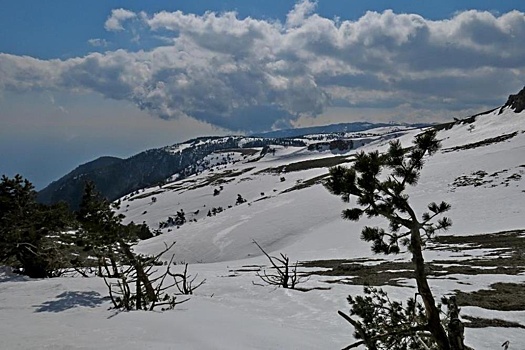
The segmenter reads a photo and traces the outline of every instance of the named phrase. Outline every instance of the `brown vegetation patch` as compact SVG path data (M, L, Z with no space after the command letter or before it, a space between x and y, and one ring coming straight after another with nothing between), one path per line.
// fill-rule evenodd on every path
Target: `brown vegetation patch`
M440 236L435 239L436 246L428 248L455 251L464 251L474 249L499 249L496 253L497 257L478 259L456 260L435 260L426 264L426 268L429 278L455 278L450 275L479 275L483 274L500 275L516 275L525 272L525 258L522 253L525 249L525 242L524 229L497 233L468 236ZM326 276L351 277L328 282L349 284L378 286L387 284L392 285L399 285L399 280L406 279L412 279L414 266L411 261L394 261L388 262L376 259L374 265L364 264L365 260L369 262L375 260L351 259L335 259L333 260L322 260L301 262L299 266L315 268L325 268L330 270L308 272L312 274Z
M281 194L290 192L301 189L308 188L316 184L321 184L325 178L326 179L329 175L328 173L326 174L320 175L303 181L299 183L294 186L289 188L282 191Z
M443 149L442 152L445 153L462 150L472 149L493 144L506 141L514 137L519 133L517 131L512 133L508 134L501 135L497 137L492 138L488 138L484 140L480 141L459 146L452 147Z
M484 248L485 249L501 249L508 252L513 251L525 251L525 230L517 230L503 231L495 233L473 235L465 236L443 235L436 236L433 241L442 247L430 247L430 249L438 249L443 248L448 249L452 247L456 250L462 250L460 251Z
M490 286L490 289L484 289L468 293L460 291L456 291L458 305L463 306L477 306L485 309L505 311L521 311L525 310L525 283L495 283Z
M353 277L350 279L341 279L334 282L338 283L360 285L380 286L383 285L399 285L399 280L404 279L409 279L414 277L412 262L383 262L376 265L364 265L361 261L340 259L334 260L319 260L315 261L301 262L298 266L307 267L315 267L328 268L331 270L308 272L312 275L329 276L344 276ZM332 284L334 281L325 281Z
M233 181L237 177L254 169L254 167L244 168L246 169L236 170L226 170L209 176L204 180L200 183L188 188L188 190L193 190L204 187L208 186L224 184Z
M464 323L465 327L472 328L500 327L503 328L525 328L522 324L515 322L498 319L489 319L469 316L467 315L463 315L460 317L468 321Z
M300 171L319 168L328 168L353 161L353 156L336 156L332 157L329 157L302 161L288 164L277 167L264 169L255 174L266 173L278 173L276 174L284 173Z

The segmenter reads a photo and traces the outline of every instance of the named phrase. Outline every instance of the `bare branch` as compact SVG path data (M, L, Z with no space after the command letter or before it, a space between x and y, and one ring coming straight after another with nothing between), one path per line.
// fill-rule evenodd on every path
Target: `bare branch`
M269 285L273 285L280 286L284 288L295 289L296 285L300 283L306 282L309 278L302 278L297 272L298 263L296 262L294 266L290 268L290 261L289 257L282 253L280 253L280 258L270 256L254 239L253 241L268 259L276 272L273 274L269 274L265 269L262 273L256 272L256 275L264 282Z

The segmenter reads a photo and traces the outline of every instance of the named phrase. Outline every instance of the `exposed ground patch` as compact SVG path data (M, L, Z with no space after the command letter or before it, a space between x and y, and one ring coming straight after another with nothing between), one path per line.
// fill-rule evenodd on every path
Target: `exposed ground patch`
M485 249L489 250L483 258L435 260L426 264L427 273L429 278L446 278L457 279L456 275L516 275L525 273L525 230L515 230L496 233L467 236L438 236L427 249L453 251L466 253L470 250ZM314 275L335 277L324 281L328 283L334 283L377 286L386 285L400 285L400 281L413 279L413 264L409 261L394 261L351 259L336 259L300 262L300 267L317 268L323 269L307 273ZM494 283L490 289L467 293L456 290L459 306L477 306L488 309L499 310L525 310L525 284L507 283Z
M325 179L329 176L328 172L327 174L320 175L306 180L302 181L294 186L284 190L280 193L286 193L301 189L308 188L316 184L318 184L322 183L324 179Z
M475 187L482 186L486 188L491 188L499 186L509 186L513 182L519 182L525 174L525 170L522 169L522 165L511 169L504 169L493 173L489 175L486 171L480 170L473 172L467 175L463 175L456 178L450 186L452 191L454 191L458 188L471 186Z
M204 181L200 182L200 183L188 188L187 190L193 190L204 187L209 186L224 184L233 181L237 177L254 169L254 167L250 167L245 169L237 170L226 170L219 173L216 173L207 177Z
M285 165L264 169L255 174L266 173L278 173L276 174L291 172L301 171L319 168L328 168L342 164L352 162L354 158L353 156L333 156L335 157L330 157L308 160L292 163Z
M357 285L369 285L373 286L390 285L398 285L399 280L413 278L413 266L411 262L382 262L375 265L366 265L354 259L344 260L346 259L338 259L334 260L321 260L302 262L298 266L312 268L324 268L329 270L321 270L308 273L314 275L337 277L343 277L336 279L324 281L327 283L337 283Z
M514 137L518 134L517 130L516 132L511 133L492 138L488 138L484 140L480 141L459 146L452 147L448 148L445 148L441 151L444 153L463 150L472 149L497 143L506 141Z
M525 251L525 230L511 230L492 233L465 236L441 235L435 237L434 241L437 245L429 249L437 249L448 248L445 246L453 246L455 250L466 250L483 248L494 249L503 249L507 251Z
M127 199L130 203L131 202L135 200L146 198L160 194L166 191L162 190L157 190L155 191L149 192L132 196Z
M490 289L484 289L468 293L460 291L456 291L457 301L460 306L476 306L486 309L504 311L525 311L525 283L495 283L490 286Z
M519 323L515 322L498 319L489 319L469 316L467 315L461 315L461 318L469 322L464 323L465 327L474 328L498 327L503 328L525 328L525 326Z

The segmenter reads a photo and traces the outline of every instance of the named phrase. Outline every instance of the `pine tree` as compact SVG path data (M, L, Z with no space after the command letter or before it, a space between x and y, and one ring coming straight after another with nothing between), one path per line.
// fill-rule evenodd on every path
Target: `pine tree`
M118 275L118 268L119 260L127 259L121 249L122 242L129 243L136 242L139 238L144 239L154 237L146 224L137 225L133 223L126 225L122 224L123 214L117 215L112 208L114 205L104 198L97 190L93 182L86 182L84 192L79 209L77 213L77 219L80 224L81 228L78 233L78 238L77 243L83 246L85 251L91 252L97 257L98 261L99 275L102 275L102 268L106 269L106 274L114 276ZM111 274L107 266L106 261L110 262L112 270Z
M177 211L176 216L174 220L175 225L180 226L184 225L186 223L186 219L184 210L183 209L179 209L181 210Z
M353 197L357 198L355 207L343 211L343 218L357 222L362 216L386 218L389 222L389 230L378 227L364 227L361 234L361 239L372 243L372 249L375 253L394 254L399 253L402 247L406 247L411 252L418 292L423 301L426 319L423 329L430 332L434 347L441 350L456 349L463 349L462 333L460 345L456 346L448 337L458 339L458 334L447 334L440 318L440 312L428 283L422 251L425 244L439 230L446 230L452 223L446 216L436 221L437 217L450 209L450 205L444 202L439 204L429 203L427 211L419 218L409 199L405 188L417 185L426 156L434 155L440 148L440 143L436 138L436 131L429 131L415 137L413 148L404 149L398 141L392 141L386 154L381 154L377 151L368 153L358 153L354 164L350 169L340 166L332 168L326 186L331 193L340 196L344 202L349 203ZM373 346L366 344L369 348L376 348L375 343L381 341L368 339ZM412 333L408 332L406 336L412 336L420 327L416 327ZM356 312L355 306L352 310Z
M126 234L130 230L125 230L121 222L123 217L115 214L111 208L110 204L96 189L94 182L86 182L83 196L77 214L77 219L81 225L81 229L79 233L79 243L85 247L84 249L93 253L97 257L98 261L99 274L102 275L102 266L106 269L107 273L111 275L116 275L118 270L115 250L115 246L120 239L129 239ZM110 261L113 271L111 274L107 269L106 260Z
M238 194L237 196L236 203L234 204L239 205L245 203L247 200L243 198L241 194Z
M66 255L63 251L65 247L61 242L60 237L65 230L74 226L74 222L65 203L51 206L46 206L36 202L36 192L32 184L18 174L11 179L3 175L0 181L0 262L19 267L23 273L33 278L53 277L59 273L59 269L64 267Z

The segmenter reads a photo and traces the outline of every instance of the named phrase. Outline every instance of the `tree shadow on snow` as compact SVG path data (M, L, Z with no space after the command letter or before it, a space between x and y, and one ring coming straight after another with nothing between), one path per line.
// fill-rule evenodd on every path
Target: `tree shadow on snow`
M89 307L93 308L101 304L105 301L105 298L101 296L98 292L90 291L67 291L56 296L57 300L47 301L38 306L35 312L60 312L77 307Z

